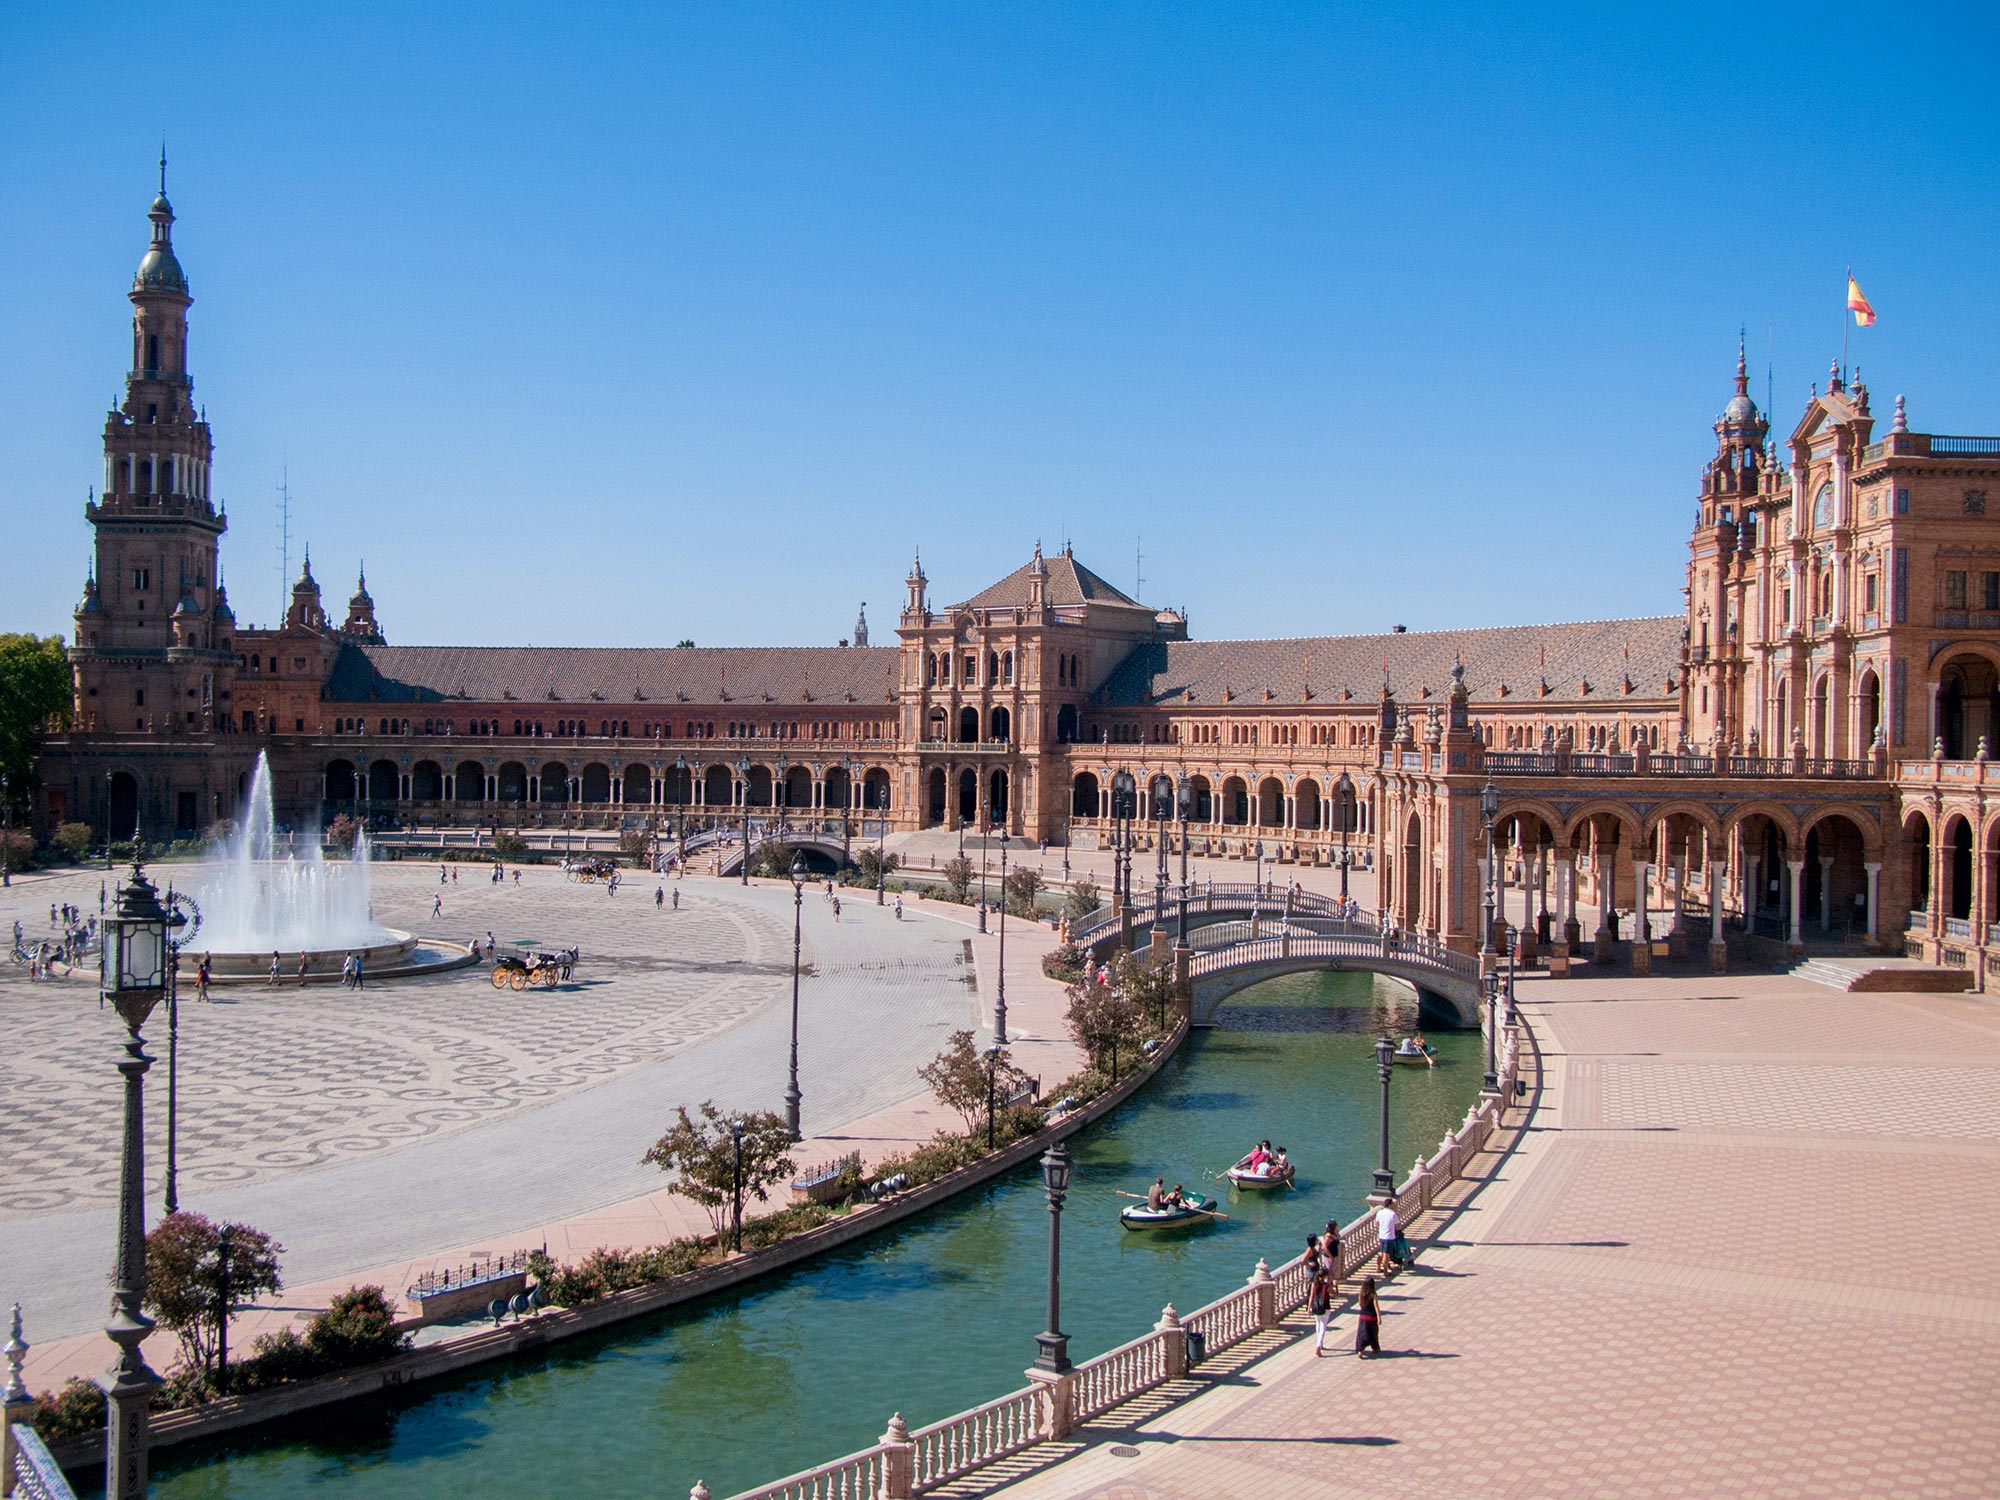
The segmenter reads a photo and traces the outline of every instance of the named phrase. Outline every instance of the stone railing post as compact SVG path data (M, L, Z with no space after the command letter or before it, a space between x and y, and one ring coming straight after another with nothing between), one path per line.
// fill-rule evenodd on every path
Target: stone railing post
M914 1448L906 1423L899 1413L894 1413L879 1441L884 1448L880 1500L908 1500L912 1492L914 1461Z
M705 1483L698 1480L691 1489L689 1500L711 1500L711 1493Z
M1412 1170L1411 1180L1417 1191L1417 1199L1419 1211L1428 1210L1432 1204L1432 1186L1425 1160L1419 1153Z
M1265 1330L1276 1329L1279 1325L1276 1300L1276 1283L1270 1272L1267 1261L1261 1257L1246 1284L1256 1292L1258 1327Z
M1044 1407L1040 1437L1041 1441L1059 1441L1067 1437L1075 1428L1074 1405L1075 1376L1073 1371L1057 1373L1037 1367L1030 1367L1025 1373L1030 1384L1042 1387Z
M4 1393L4 1409L0 1409L0 1496L13 1496L17 1481L17 1444L14 1431L16 1422L26 1423L30 1420L34 1404L22 1378L22 1364L29 1347L22 1335L22 1310L19 1302L12 1304L10 1337L3 1350L9 1371Z
M1458 1152L1458 1136L1456 1131L1448 1131L1443 1139L1441 1153L1447 1182L1455 1181L1460 1174L1460 1164Z
M1165 1307L1155 1329L1162 1337L1164 1379L1171 1381L1183 1378L1187 1375L1187 1347L1185 1330L1173 1305L1169 1303Z

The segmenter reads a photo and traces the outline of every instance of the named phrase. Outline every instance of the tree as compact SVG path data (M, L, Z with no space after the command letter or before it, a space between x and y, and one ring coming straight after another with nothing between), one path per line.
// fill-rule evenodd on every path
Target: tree
M945 881L949 898L960 904L970 904L970 889L974 874L972 864L962 856L956 856L944 864L941 872Z
M1097 984L1087 979L1070 987L1065 1022L1070 1035L1085 1052L1093 1067L1107 1070L1115 1084L1119 1052L1122 1044L1136 1045L1139 1034L1140 1013L1126 995L1114 986Z
M675 649L693 649L696 643L690 638L682 638L675 643Z
M1065 913L1072 923L1081 921L1096 911L1101 903L1101 890L1095 882L1087 878L1078 878L1071 883L1065 906Z
M333 1368L345 1368L386 1358L407 1348L410 1336L397 1331L395 1312L383 1288L378 1285L358 1285L334 1297L326 1309L316 1314L308 1325L305 1341L311 1353Z
M93 847L95 841L93 832L89 824L81 822L65 822L56 829L53 840L71 860L82 861Z
M519 860L528 853L528 846L525 839L517 833L503 832L495 834L491 842L492 852L497 859L508 860Z
M66 727L71 717L73 692L71 668L60 636L38 637L31 634L0 634L0 773L7 777L8 821L19 822L17 814L29 805L42 738L50 727Z
M969 1135L980 1129L988 1108L989 1086L1002 1097L1015 1091L1026 1078L1012 1063L1008 1049L1002 1046L992 1060L974 1046L972 1030L953 1031L946 1047L929 1064L919 1070L919 1076L930 1085L939 1102L962 1117Z
M25 870L31 867L34 847L33 835L20 827L0 832L0 867L9 872Z
M325 834L326 843L332 848L344 853L353 851L361 832L361 825L357 818L349 814L339 814L328 824Z
M1004 884L1005 897L1010 911L1017 916L1033 918L1036 914L1036 898L1044 883L1039 871L1029 867L1021 867L1010 872Z
M278 1258L284 1248L270 1236L245 1224L220 1225L200 1214L184 1211L165 1216L146 1237L146 1309L180 1340L185 1363L205 1373L214 1357L226 1293L229 1306L282 1288ZM229 1234L225 1281L223 1231Z
M735 1153L727 1118L708 1100L699 1105L699 1122L683 1106L676 1108L677 1120L645 1153L640 1161L676 1175L667 1190L704 1208L719 1239L729 1225L734 1203ZM766 1201L771 1187L794 1172L789 1129L782 1117L769 1111L739 1115L745 1127L742 1134L742 1190L747 1200Z
M1148 1018L1156 1029L1165 1029L1167 1008L1172 995L1172 971L1169 966L1156 963L1142 953L1124 953L1118 958L1114 975L1114 984L1126 997L1137 1011Z
M654 840L651 830L645 826L622 830L619 841L620 851L631 860L635 868L650 868L653 860Z
M861 884L873 886L898 870L900 863L899 856L893 853L879 852L874 848L863 846L856 858Z

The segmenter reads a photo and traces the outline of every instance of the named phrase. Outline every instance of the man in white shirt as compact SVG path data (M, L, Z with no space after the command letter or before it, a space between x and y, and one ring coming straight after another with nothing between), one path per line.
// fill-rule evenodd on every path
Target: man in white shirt
M1393 1268L1393 1247L1402 1232L1399 1216L1392 1200L1379 1207L1375 1215L1378 1246L1378 1272L1387 1275Z

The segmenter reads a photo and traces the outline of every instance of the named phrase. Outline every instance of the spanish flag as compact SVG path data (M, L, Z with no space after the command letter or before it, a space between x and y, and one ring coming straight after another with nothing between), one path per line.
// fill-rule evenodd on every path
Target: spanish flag
M1846 306L1853 314L1857 326L1864 327L1872 325L1876 316L1871 304L1867 300L1850 272L1847 279L1847 297Z

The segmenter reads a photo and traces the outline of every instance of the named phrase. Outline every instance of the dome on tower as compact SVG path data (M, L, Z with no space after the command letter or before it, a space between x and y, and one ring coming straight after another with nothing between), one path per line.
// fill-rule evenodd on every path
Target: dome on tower
M185 277L170 244L163 242L151 246L139 265L134 284L136 290L185 292L187 288Z
M1761 415L1755 401L1746 393L1733 396L1725 409L1724 420L1731 425L1747 425L1755 423Z

